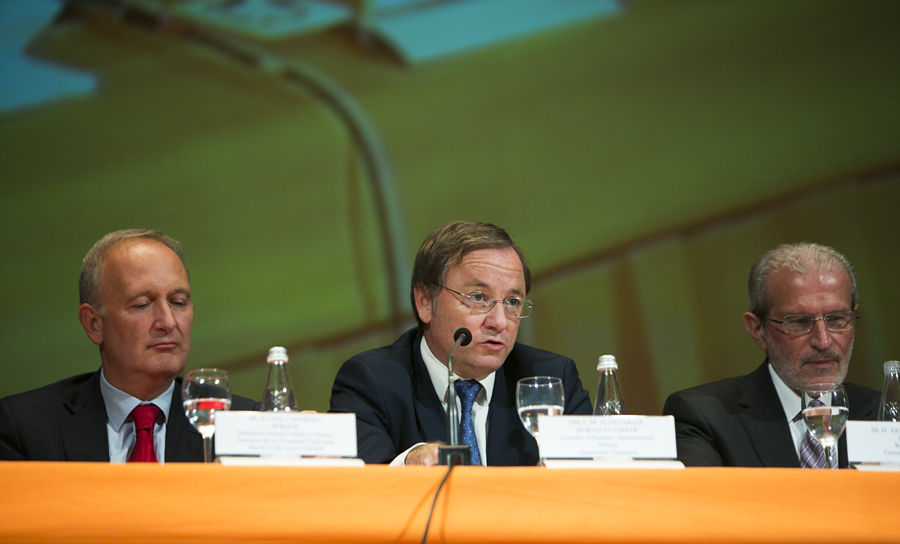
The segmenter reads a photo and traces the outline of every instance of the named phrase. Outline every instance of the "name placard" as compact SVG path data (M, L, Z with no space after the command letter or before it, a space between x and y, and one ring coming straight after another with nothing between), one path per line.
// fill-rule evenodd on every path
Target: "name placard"
M870 421L860 421L850 420L846 426L848 455L849 462L862 462L900 465L900 422Z
M539 416L538 425L540 432L541 455L546 458L640 459L674 459L676 455L674 420L673 416L652 416L617 415L613 416Z
M233 456L237 455L286 457L293 456L313 456L356 457L357 449L355 413L329 414L285 412L220 411L216 415L215 448L217 456Z

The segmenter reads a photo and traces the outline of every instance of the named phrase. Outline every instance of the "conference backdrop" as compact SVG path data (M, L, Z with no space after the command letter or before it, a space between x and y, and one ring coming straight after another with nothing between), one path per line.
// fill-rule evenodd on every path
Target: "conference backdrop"
M754 369L764 357L743 329L747 271L757 256L777 243L808 240L834 245L857 265L861 307L850 379L880 389L882 361L900 358L900 264L897 213L900 196L900 3L893 1L611 2L579 12L585 2L518 2L497 13L497 1L427 3L395 13L376 2L353 2L332 19L302 32L261 36L183 14L116 10L73 2L27 43L26 57L76 74L72 95L0 113L3 317L0 329L0 396L99 368L99 356L76 320L80 258L107 231L132 227L156 227L184 243L196 306L190 367L222 366L231 372L236 393L259 399L270 345L287 346L294 388L302 408L326 410L334 372L353 353L388 343L413 323L409 300L409 273L418 244L439 223L459 219L493 222L506 228L523 247L533 271L534 315L521 323L519 340L573 357L593 398L598 355L616 354L629 412L655 414L671 391ZM429 17L427 9L463 9L476 11ZM10 89L20 73L4 68L3 85Z

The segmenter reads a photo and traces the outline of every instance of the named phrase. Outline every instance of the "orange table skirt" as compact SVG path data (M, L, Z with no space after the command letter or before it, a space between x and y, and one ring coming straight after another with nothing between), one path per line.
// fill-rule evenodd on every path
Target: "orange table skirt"
M458 467L454 469L436 505L427 542L529 543L746 542L835 543L900 542L900 524L897 506L900 495L900 473L782 469L699 468L680 470L639 470ZM222 466L217 464L115 465L88 463L0 462L0 542L355 542L421 542L433 495L446 468L397 468L373 466L351 468Z

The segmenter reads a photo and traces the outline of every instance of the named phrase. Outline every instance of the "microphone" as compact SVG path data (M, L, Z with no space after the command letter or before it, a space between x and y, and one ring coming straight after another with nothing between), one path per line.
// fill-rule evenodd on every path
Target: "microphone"
M472 335L470 331L466 328L463 327L456 330L454 334L454 339L457 343L454 348L454 352L457 347L462 346L466 346L470 343L472 339Z
M449 429L449 439L448 443L452 446L459 445L458 436L458 410L456 402L456 392L454 384L453 369L453 360L455 353L459 347L468 345L472 339L471 332L466 328L458 328L454 334L454 345L448 357L448 386L449 384L447 419Z
M447 410L448 446L439 446L439 464L454 466L455 465L471 465L471 451L467 445L460 445L458 436L459 419L453 373L453 359L458 348L470 344L472 340L472 334L468 329L463 327L456 330L454 334L454 345L449 354L447 362L448 372L448 399Z

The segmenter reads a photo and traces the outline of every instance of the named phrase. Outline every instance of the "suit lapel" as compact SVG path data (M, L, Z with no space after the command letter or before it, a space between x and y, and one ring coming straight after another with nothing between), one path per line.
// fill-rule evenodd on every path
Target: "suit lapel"
M185 415L181 398L182 383L181 378L177 378L172 396L166 428L165 462L198 462L203 460L202 436L190 425Z
M434 387L421 355L420 347L421 335L417 334L412 344L412 378L414 385L414 397L413 402L419 433L422 441L429 442L437 441L446 442L448 438L446 418L446 413L442 405L442 401L435 392Z
M488 416L487 437L487 458L490 465L509 466L533 466L539 462L537 445L533 437L526 431L519 418L515 403L515 393L516 381L520 378L514 353L511 353L507 360L497 371Z
M739 417L763 467L799 467L799 461L781 403L768 372L767 361L751 374L747 385L738 403L746 409Z
M60 429L62 444L64 452L63 458L68 461L86 461L109 462L109 446L106 427L107 423L107 416L99 384L99 370L92 378L72 392L72 397L66 401L70 413L62 418L60 422Z
M518 453L521 449L517 450L509 447L507 438L510 433L509 414L511 405L506 380L506 374L501 365L496 374L488 415L487 432L487 459L490 464L506 466L519 464Z

